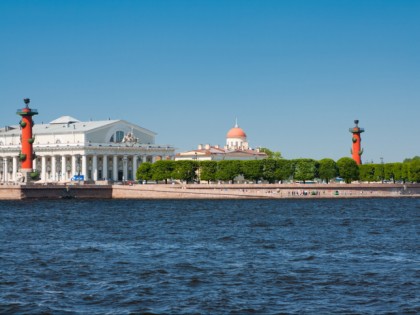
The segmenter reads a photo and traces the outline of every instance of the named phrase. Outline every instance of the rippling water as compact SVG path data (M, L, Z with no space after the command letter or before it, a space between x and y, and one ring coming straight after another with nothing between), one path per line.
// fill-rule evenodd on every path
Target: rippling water
M420 255L419 251L420 199L365 199L361 200L179 201L67 201L0 202L0 314L191 314L366 313L420 313Z

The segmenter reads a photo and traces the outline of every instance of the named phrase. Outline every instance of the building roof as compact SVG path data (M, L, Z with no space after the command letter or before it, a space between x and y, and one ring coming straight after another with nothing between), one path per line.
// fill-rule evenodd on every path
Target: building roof
M35 122L33 129L33 135L49 134L53 134L74 132L81 133L90 131L107 126L111 125L118 122L122 122L142 130L144 132L151 135L156 135L156 133L147 129L138 126L127 122L123 120L113 120L91 121L83 122L73 117L69 116L62 116L46 124L40 123ZM19 125L14 125L12 126L8 126L0 129L0 134L7 132L7 134L19 134L21 133Z
M50 124L66 124L71 123L80 122L79 120L70 116L62 116L50 122Z
M228 132L226 137L229 138L245 138L247 137L246 134L242 128L240 128L236 123L235 127L231 128Z
M255 150L250 149L246 150L237 149L235 150L228 149L212 146L208 147L210 148L202 149L192 150L185 152L178 153L177 156L196 156L194 155L203 156L220 155L243 156L267 156L266 153Z

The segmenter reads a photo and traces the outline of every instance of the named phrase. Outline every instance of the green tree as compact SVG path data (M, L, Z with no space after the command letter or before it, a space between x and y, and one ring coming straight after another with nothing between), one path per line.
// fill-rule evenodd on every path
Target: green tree
M241 169L241 161L237 160L223 160L218 162L218 169L216 173L216 179L224 181L232 181L232 183L237 176L241 175L242 170Z
M409 180L409 162L403 162L401 166L401 179L403 182L404 183Z
M268 158L271 159L275 159L277 160L282 158L282 156L280 152L271 151L270 149L266 148L260 148L259 151L262 152L266 153Z
M337 165L339 172L340 177L344 179L346 183L350 183L354 180L357 180L359 177L359 168L356 162L351 158L347 157L343 157L337 161Z
M197 176L198 163L197 161L187 160L183 160L179 161L176 161L174 169L172 173L173 178L175 178L181 180L188 182L186 183L193 181Z
M217 162L215 161L201 161L199 165L200 169L199 167L200 179L203 180L208 181L208 182L216 180L217 164Z
M319 178L323 180L327 183L332 179L337 177L338 173L338 171L337 166L335 161L329 158L325 158L319 161L319 171L318 169L319 174Z
M384 178L384 165L382 164L374 164L374 175L375 181L379 181L383 182Z
M171 160L159 160L152 164L152 179L156 181L160 181L164 180L166 185L168 179L172 178L172 174L174 167L175 162Z
M375 168L374 164L362 164L364 165L359 165L359 179L362 181L367 182L371 182L375 181Z
M401 181L403 179L402 174L402 167L403 163L399 162L395 162L397 163L393 163L393 181Z
M395 177L393 172L394 168L394 163L387 163L385 164L384 165L384 179L390 181L388 180L392 180L395 184Z
M270 183L274 183L274 182L276 179L276 172L278 165L279 160L269 159L271 158L267 159L261 160L262 172L262 178Z
M277 162L276 168L274 174L274 178L282 183L283 183L284 180L287 180L293 177L294 171L294 164L293 162L289 160L288 160L283 159L275 161Z
M420 159L413 159L409 164L409 181L413 182L420 183Z
M296 161L294 174L294 178L295 180L299 180L304 182L308 180L312 180L316 177L317 173L317 163L315 160L309 159L298 159L294 161Z
M403 160L403 163L410 162L414 160L420 160L420 156L415 156L412 158L407 158Z
M243 177L247 180L249 180L257 182L261 179L263 174L262 169L262 165L261 160L248 160L246 161L242 161L242 165L241 165Z
M147 181L152 179L152 164L148 162L143 162L138 168L136 174L136 179L139 180L143 180L147 182Z

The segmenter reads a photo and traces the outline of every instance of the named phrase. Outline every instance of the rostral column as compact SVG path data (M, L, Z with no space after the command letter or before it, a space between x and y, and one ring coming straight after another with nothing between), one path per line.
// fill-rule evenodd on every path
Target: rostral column
M363 149L361 147L361 138L360 134L364 132L364 129L358 127L359 120L354 120L355 126L355 127L349 129L349 131L353 134L352 141L353 143L351 151L352 157L354 160L358 165L362 164L361 157L363 153Z
M19 123L21 128L21 151L19 155L19 159L21 163L21 167L20 171L24 177L24 180L27 181L30 179L30 174L33 170L32 166L32 162L35 157L33 150L33 144L35 139L33 136L32 130L34 123L31 116L38 115L38 110L29 108L30 98L24 98L25 107L17 110L17 115L20 115L22 118Z

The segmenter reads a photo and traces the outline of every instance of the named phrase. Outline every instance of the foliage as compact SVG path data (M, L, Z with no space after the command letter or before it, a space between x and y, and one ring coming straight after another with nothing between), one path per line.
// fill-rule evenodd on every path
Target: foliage
M166 185L168 179L172 178L172 173L174 169L174 163L176 162L169 160L159 160L152 164L152 179L158 181L164 180Z
M333 159L326 158L319 161L319 170L318 168L319 177L327 183L338 175L338 171L336 163Z
M292 161L288 160L281 159L276 161L276 168L274 172L274 178L282 182L289 179L293 177L294 171L294 164Z
M304 182L307 180L313 180L317 175L317 163L315 160L309 159L297 159L299 160L295 160L295 167L294 176L293 176L295 180L300 180Z
M351 158L347 157L343 157L337 161L337 165L340 177L344 179L346 183L350 183L354 180L357 180L359 177L359 168L356 162Z
M383 181L384 179L384 165L382 164L374 164L374 177L375 181Z
M282 159L282 156L280 152L271 151L270 149L266 148L260 148L259 151L262 152L266 153L268 158L271 159L276 159L274 160Z
M402 163L401 170L401 179L404 183L409 180L409 164L408 162L406 163Z
M237 160L223 160L219 162L218 163L218 169L216 173L216 179L224 181L233 181L237 176L241 175L241 161Z
M362 164L364 165L359 165L359 179L362 181L367 182L371 182L375 181L375 168L374 164Z
M148 162L143 162L138 168L136 174L136 179L139 180L145 180L147 184L147 181L152 179L152 163Z
M413 182L420 183L420 159L414 159L416 160L412 160L409 164L409 181Z
M192 181L196 178L198 166L198 162L196 161L186 160L182 160L180 161L176 161L174 167L174 169L172 173L172 176L176 179L182 180L187 182L187 183Z
M246 180L250 180L256 182L261 179L263 174L262 169L262 165L261 160L248 160L246 161L242 161L242 174Z
M415 160L420 160L420 156L415 156L412 158L407 158L403 160L403 163L407 163Z
M383 165L384 171L383 175L385 180L393 180L394 184L395 182L395 178L393 170L394 170L394 163L387 163Z
M397 181L399 181L403 179L402 174L402 167L403 163L398 162L396 163L392 163L393 165L392 170L393 174L393 178L394 182Z
M278 167L278 160L270 159L263 159L265 160L261 160L262 172L262 178L270 183L274 183L274 182L276 179L276 171Z
M199 165L200 169L199 172L201 181L202 180L204 180L209 182L212 181L216 180L216 176L217 166L218 165L216 161L201 161Z

